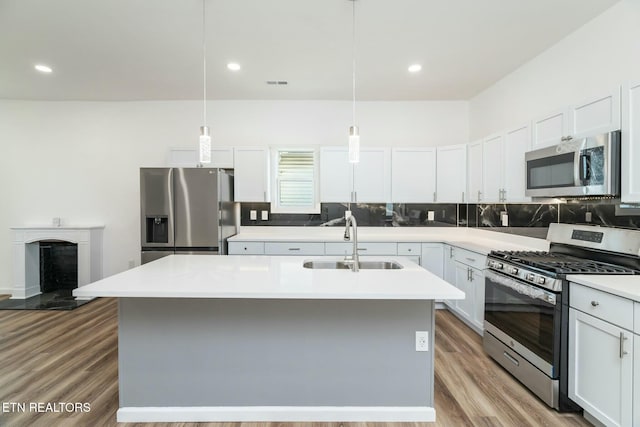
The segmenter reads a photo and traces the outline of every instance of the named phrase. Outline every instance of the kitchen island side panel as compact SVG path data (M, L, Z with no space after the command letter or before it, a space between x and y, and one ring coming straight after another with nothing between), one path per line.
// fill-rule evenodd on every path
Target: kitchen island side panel
M433 406L433 301L417 300L285 300L146 298L119 298L119 365L120 407L239 406ZM415 352L415 331L429 331L429 352Z

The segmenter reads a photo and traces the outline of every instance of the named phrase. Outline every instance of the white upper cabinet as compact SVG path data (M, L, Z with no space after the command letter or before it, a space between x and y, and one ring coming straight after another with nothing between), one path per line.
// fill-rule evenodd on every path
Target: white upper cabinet
M622 126L621 139L621 199L623 202L634 203L640 202L640 166L640 81L624 85L622 95L623 101Z
M391 198L394 203L416 203L435 202L436 192L436 147L427 148L417 147L411 148L393 148L391 156L392 160L391 173Z
M620 86L611 91L582 101L573 105L542 116L532 121L532 149L542 148L558 144L564 141L607 132L620 129L621 119Z
M437 165L436 170L437 175L436 182L436 202L441 203L463 203L467 201L466 197L467 149L467 144L454 145L437 147L437 152L436 161Z
M503 202L504 178L504 134L500 133L488 137L483 140L482 147L482 157L483 161L482 172L482 189L480 202Z
M269 152L267 148L261 147L237 147L234 151L234 200L238 202L269 202Z
M360 149L360 162L356 164L348 163L348 147L336 146L334 147L322 147L320 151L320 196L321 202L333 202L342 203L352 201L363 203L368 202L382 203L391 201L391 152L389 148L375 147ZM352 190L355 191L355 200L351 197Z
M532 121L532 149L537 149L559 144L563 138L567 135L569 127L568 122L568 111L565 107L565 109L555 111L549 114L544 115Z
M172 167L196 167L200 166L199 157L199 152L196 147L173 147L169 149L167 166ZM210 168L234 168L234 149L231 147L212 147L211 152L211 163L206 164L202 164L203 167Z
M503 170L504 180L502 197L503 201L514 202L524 202L532 200L525 196L526 180L525 153L530 150L530 141L531 133L528 125L518 126L505 132L504 141L504 168Z
M620 87L616 87L614 90L596 97L590 98L570 107L569 132L568 136L575 138L579 138L612 131L620 129L621 125L621 110Z
M355 164L354 171L354 186L356 194L356 202L360 203L371 202L377 203L386 202L391 202L391 152L389 148L368 148L360 150L360 162Z
M468 196L467 201L473 203L479 203L483 198L483 141L479 140L468 145L467 174L467 180Z
M320 201L326 203L333 202L340 203L349 202L351 199L353 172L352 164L348 162L348 152L347 148L340 146L330 146L320 148Z

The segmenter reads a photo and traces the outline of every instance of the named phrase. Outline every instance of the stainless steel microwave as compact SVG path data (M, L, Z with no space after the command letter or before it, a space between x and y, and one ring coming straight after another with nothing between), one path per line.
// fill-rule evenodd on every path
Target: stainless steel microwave
M526 195L534 197L615 197L620 195L620 130L608 133L569 141L557 145L525 153L526 171Z

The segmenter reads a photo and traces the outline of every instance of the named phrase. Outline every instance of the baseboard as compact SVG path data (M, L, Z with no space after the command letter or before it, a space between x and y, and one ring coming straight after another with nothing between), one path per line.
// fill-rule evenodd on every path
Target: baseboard
M287 406L257 406L237 407L122 407L117 412L117 422L265 422L269 421L276 422L434 422L436 418L435 408L429 407L353 407L313 406L309 407Z

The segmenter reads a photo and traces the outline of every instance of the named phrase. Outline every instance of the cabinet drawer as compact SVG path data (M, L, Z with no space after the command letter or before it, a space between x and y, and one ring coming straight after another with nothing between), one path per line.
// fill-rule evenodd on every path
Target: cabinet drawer
M324 255L324 243L320 242L265 242L265 254L270 255Z
M459 262L467 265L481 270L486 268L486 255L467 250L462 248L456 247L454 251L455 260Z
M358 253L361 255L390 255L394 256L397 255L397 243L375 243L367 242L367 243L358 243ZM353 251L353 242L329 242L325 244L325 255L350 255Z
M421 243L397 243L397 255L410 255L417 256L421 255Z
M570 289L569 300L570 306L598 318L629 330L633 330L634 322L634 305L633 301L591 288L574 283L570 283Z
M228 251L230 255L240 255L244 254L247 255L264 255L264 242L228 242Z

